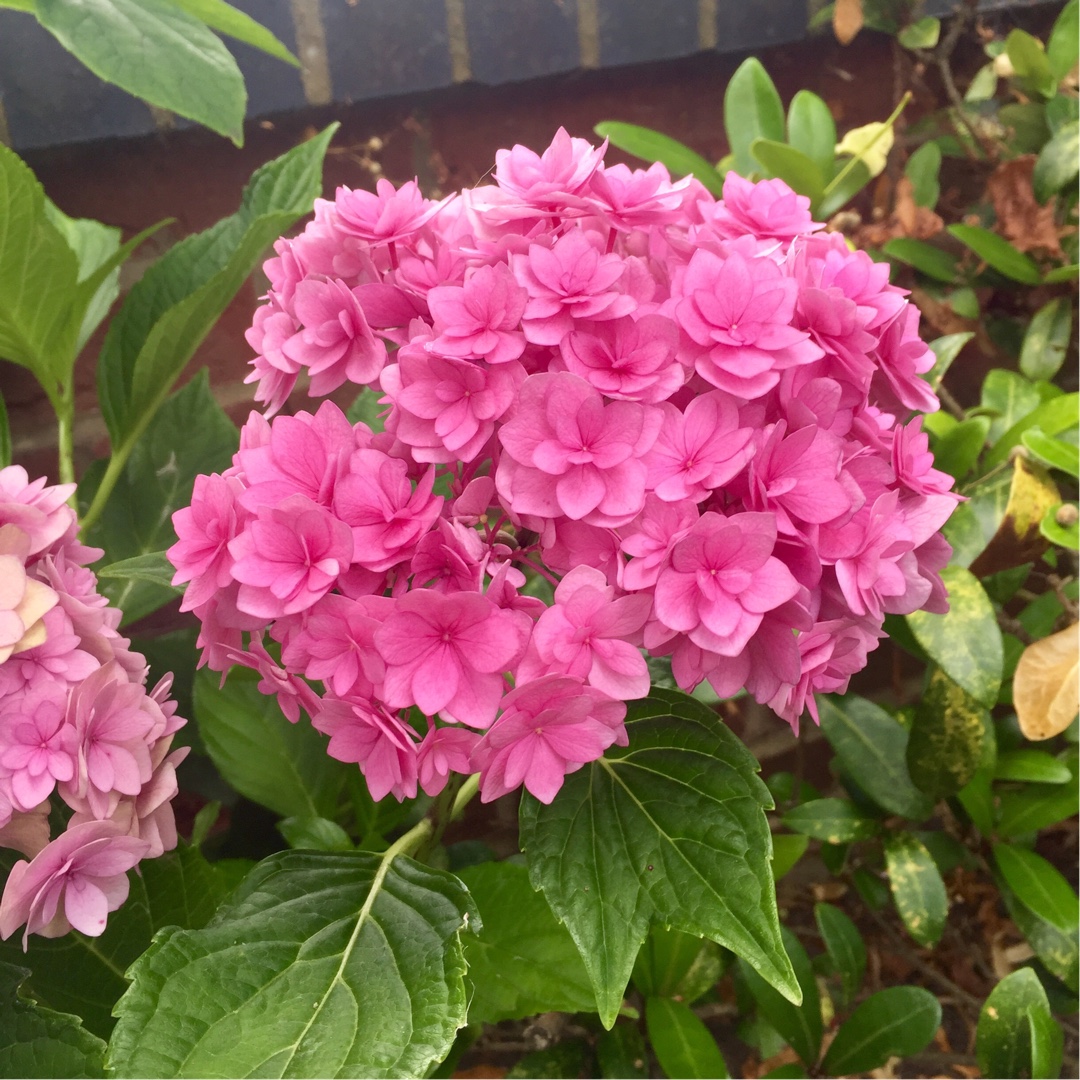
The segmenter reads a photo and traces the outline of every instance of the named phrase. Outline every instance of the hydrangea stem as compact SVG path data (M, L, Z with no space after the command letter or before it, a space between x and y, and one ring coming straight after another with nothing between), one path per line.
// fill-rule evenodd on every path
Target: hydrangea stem
M74 401L74 387L70 381L52 401L57 418L58 429L58 475L60 483L75 483L73 441Z

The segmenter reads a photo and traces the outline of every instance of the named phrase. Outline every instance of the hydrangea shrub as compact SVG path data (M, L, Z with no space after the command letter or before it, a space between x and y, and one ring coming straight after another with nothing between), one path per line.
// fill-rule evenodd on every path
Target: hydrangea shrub
M175 582L187 584L183 606L201 619L201 663L223 673L238 665L255 669L293 723L305 712L337 759L358 764L374 798L439 794L451 774L477 774L485 802L522 787L549 804L569 774L626 740L625 702L645 696L651 682L645 655L669 658L676 683L687 691L706 681L724 698L744 689L795 727L820 692L842 692L882 637L885 614L948 608L940 573L951 551L938 532L958 501L950 477L935 469L917 412L938 408L926 376L935 357L917 335L918 313L881 265L811 220L808 201L777 180L753 184L729 172L719 201L690 177L673 183L661 164L642 171L603 164L604 149L560 131L542 155L521 146L498 152L493 182L436 202L380 179L376 193L339 188L298 238L279 240L265 268L271 287L249 330L256 398L267 410L249 417L230 470L197 479L191 506L176 513ZM384 409L382 431L351 421L329 400L312 413L279 414L302 376L314 398L350 385L376 392Z

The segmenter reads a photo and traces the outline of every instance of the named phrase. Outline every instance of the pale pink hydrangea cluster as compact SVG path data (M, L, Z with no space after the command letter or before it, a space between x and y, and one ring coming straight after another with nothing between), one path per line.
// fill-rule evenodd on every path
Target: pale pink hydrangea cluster
M884 614L947 608L939 572L950 552L938 531L957 503L911 411L938 408L924 375L935 359L917 333L918 314L881 266L811 221L807 201L776 180L754 184L729 173L720 202L690 178L673 183L664 168L604 167L600 149L561 130L541 156L522 146L498 153L493 183L438 202L380 179L376 193L340 188L298 238L280 240L265 268L272 287L249 332L258 398L275 415L305 371L314 397L350 383L382 394L385 431L350 423L334 404L272 420L252 413L230 470L198 479L191 507L174 515L176 583L188 582L184 606L202 619L203 662L222 672L239 663L257 670L292 722L305 710L337 759L359 763L374 797L439 793L451 773L478 773L484 801L522 786L549 803L567 774L626 740L624 703L648 693L646 654L670 658L676 682L688 691L706 679L722 697L744 688L795 726L818 692L842 691L882 636ZM528 592L537 574L556 584L549 603Z
M85 567L103 554L78 542L76 515L66 502L76 485L46 486L44 480L30 482L23 467L0 468L0 845L25 854L11 869L0 902L0 937L6 938L25 923L25 934L59 937L73 928L93 937L103 933L108 915L127 899L129 869L176 846L177 834L170 801L178 791L175 770L188 748L170 752L174 734L184 723L169 696L171 675L148 692L146 661L117 630L122 613L98 593L96 576ZM50 840L50 821L66 816L66 828ZM64 815L50 803L55 796L67 807Z

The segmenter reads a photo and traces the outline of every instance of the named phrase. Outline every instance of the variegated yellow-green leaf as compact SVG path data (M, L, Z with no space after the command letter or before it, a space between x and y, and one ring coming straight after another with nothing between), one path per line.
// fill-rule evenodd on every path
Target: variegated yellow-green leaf
M933 859L926 847L911 833L898 833L889 839L885 846L886 861L890 887L899 913L909 933L920 945L931 946L938 941L944 928L948 907L948 900L944 883Z
M850 130L836 146L837 155L850 155L861 160L866 166L872 177L877 176L884 170L888 154L894 144L894 132L891 125L881 122L874 122L863 126Z

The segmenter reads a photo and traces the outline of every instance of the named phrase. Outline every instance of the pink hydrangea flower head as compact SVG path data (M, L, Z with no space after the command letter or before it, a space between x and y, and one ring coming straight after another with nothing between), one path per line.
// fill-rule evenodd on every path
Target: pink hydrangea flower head
M372 244L388 244L410 238L437 214L444 204L425 199L415 181L409 181L397 189L387 179L378 179L375 193L359 190L351 190L343 186L337 189L335 201L338 226L346 233Z
M468 775L472 772L471 756L480 738L477 733L464 728L454 727L432 726L423 740L418 751L419 785L428 796L437 796L444 788L451 772Z
M23 695L14 708L4 705L5 720L0 737L0 769L6 774L14 808L27 813L48 798L57 782L70 781L74 775L76 755L75 730L66 723L66 693L58 686L48 683Z
M0 527L11 524L16 526L26 534L29 543L28 556L36 555L48 548L67 533L75 522L75 513L66 503L75 490L75 484L47 485L44 477L31 482L25 469L17 464L0 468Z
M494 365L518 359L526 347L520 324L528 298L527 290L518 285L506 264L499 263L492 266L483 266L474 271L461 286L449 285L435 287L428 292L427 299L437 336L427 346L430 351L463 359L483 359Z
M673 184L667 169L657 161L646 170L638 169L632 170L622 164L598 168L592 176L586 198L589 203L612 228L624 231L674 223L680 218L684 197L694 179L690 175Z
M565 775L600 757L611 744L626 745L625 705L574 677L551 675L527 683L505 695L502 713L474 750L473 759L480 772L481 802L488 802L522 786L543 803L550 804L562 786Z
M560 126L550 146L540 155L519 143L509 150L497 151L494 178L501 189L521 202L539 210L558 210L567 206L569 198L583 192L603 159L607 143L595 148L585 140L572 137Z
M722 201L716 203L711 216L711 226L724 238L734 238L744 235L752 235L759 238L788 241L822 228L821 223L813 223L810 212L810 198L796 194L783 180L776 179L754 182L745 179L730 169L725 175Z
M28 576L24 564L26 555L0 554L0 665L15 653L19 653L43 643L47 633L44 617L60 600L54 589ZM25 533L10 526L4 526L8 533L5 538L13 544L16 535L25 542L19 546L28 547L29 541Z

